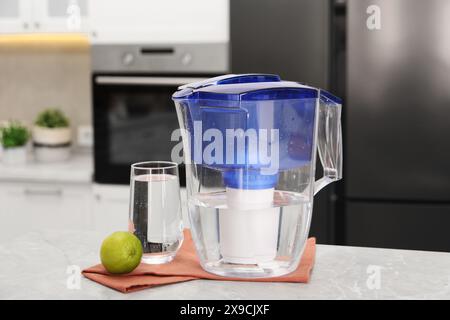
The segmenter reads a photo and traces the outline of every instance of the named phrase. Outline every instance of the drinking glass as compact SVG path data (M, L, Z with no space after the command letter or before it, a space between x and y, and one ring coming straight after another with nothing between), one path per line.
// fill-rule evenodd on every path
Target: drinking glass
M183 239L180 197L180 191L178 169L178 165L172 162L156 161L149 161L132 164L131 169L130 186L131 184L130 203L129 231L138 237L142 244L143 248L143 253L142 262L150 264L158 264L170 262L175 256L182 243Z

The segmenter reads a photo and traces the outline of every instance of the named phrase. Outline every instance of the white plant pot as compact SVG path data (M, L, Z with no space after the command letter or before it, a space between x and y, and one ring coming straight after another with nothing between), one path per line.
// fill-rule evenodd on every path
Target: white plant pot
M27 150L26 146L19 146L21 147L4 148L3 151L2 159L3 163L7 164L8 165L18 165L25 164L27 161Z
M34 126L33 130L34 152L36 160L40 162L58 162L67 160L70 156L71 152L71 132L70 128L49 128Z
M67 144L71 142L71 131L69 127L63 128L47 128L38 126L34 126L32 134L33 136L33 141L38 144L53 146L54 145L62 145Z

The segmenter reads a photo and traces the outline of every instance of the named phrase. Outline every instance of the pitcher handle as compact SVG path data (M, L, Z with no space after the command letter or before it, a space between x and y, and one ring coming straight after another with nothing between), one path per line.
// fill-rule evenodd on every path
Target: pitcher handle
M342 104L340 99L325 91L321 90L320 94L318 127L318 136L317 140L319 156L323 167L324 176L315 182L314 187L314 195L330 183L340 180L342 177L342 164L343 160L341 118L341 114Z

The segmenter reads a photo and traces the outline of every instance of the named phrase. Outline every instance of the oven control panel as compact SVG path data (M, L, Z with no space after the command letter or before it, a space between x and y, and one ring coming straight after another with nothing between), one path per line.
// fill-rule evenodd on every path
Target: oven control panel
M208 74L212 73L217 74L228 73L230 68L229 61L229 47L228 43L209 43L207 44L180 44L159 46L151 45L143 45L97 44L92 46L92 63L93 71L105 73L110 72L157 73L203 73Z

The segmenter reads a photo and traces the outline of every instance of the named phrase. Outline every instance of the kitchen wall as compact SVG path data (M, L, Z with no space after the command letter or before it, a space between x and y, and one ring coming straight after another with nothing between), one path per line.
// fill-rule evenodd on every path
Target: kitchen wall
M90 61L89 46L69 41L54 43L50 41L41 41L0 42L0 120L19 119L31 125L37 114L42 110L48 107L58 107L65 111L71 120L72 127L75 135L77 126L91 124L91 108Z

